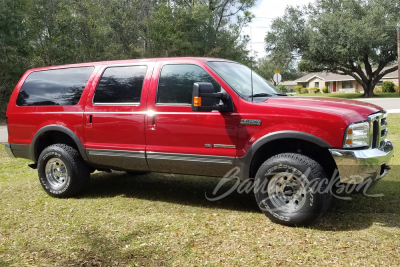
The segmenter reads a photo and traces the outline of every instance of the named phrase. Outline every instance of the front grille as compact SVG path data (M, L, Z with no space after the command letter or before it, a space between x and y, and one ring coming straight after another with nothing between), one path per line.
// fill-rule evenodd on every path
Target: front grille
M379 148L383 145L384 141L385 140L388 133L388 124L386 119L387 115L386 111L380 111L382 112L375 113L368 116L368 121L370 122L371 126L371 148Z

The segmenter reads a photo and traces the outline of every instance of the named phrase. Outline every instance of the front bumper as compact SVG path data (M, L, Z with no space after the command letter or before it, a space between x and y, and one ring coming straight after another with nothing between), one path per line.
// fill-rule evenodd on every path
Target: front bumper
M10 144L5 144L5 149L8 155L11 157L15 158L15 156L12 151L11 146Z
M384 140L380 148L359 150L337 149L329 149L329 150L335 161L338 168L340 178L340 182L348 184L359 184L364 183L369 180L369 181L374 182L382 178L386 175L389 168L389 161L393 156L394 148L392 143L388 140Z

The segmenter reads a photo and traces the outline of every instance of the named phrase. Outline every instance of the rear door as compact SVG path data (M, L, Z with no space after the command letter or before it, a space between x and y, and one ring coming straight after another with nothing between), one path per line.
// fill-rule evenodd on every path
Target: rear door
M154 64L152 63L139 63L141 64L119 65L105 66L100 70L100 74L94 82L91 92L88 96L85 111L85 137L87 153L89 161L97 166L110 167L115 169L136 170L149 170L145 156L145 113L148 89Z
M146 148L148 165L154 171L219 176L226 174L233 167L236 151L238 127L240 119L235 107L235 112L194 112L191 108L192 89L195 82L209 82L213 84L216 92L221 91L222 86L210 74L205 67L190 61L159 62L155 69L153 79L149 93L146 133Z

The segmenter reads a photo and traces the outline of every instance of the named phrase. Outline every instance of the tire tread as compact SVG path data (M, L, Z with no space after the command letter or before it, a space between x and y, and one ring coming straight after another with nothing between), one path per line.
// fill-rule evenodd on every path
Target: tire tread
M326 173L320 164L316 161L304 155L295 153L284 153L273 156L265 161L260 167L256 175L256 180L259 175L259 171L265 167L273 165L282 162L282 160L287 161L293 161L294 165L302 164L309 167L312 173L317 177L322 178L327 177ZM308 225L322 217L329 208L331 199L331 193L325 194L320 194L321 198L321 202L322 208L321 212L311 220L302 225L297 224L296 226L304 226ZM284 225L295 226L288 223L286 223L279 221L273 217L268 217L277 223L286 224ZM258 203L257 194L255 194L257 202ZM322 186L326 186L325 184Z
M88 185L90 180L90 166L86 165L79 152L74 148L68 145L62 143L59 143L48 146L42 152L39 157L38 164L38 170L39 172L42 164L41 160L45 154L52 150L61 153L65 153L67 158L68 158L68 162L71 166L73 176L71 180L70 188L61 194L54 194L50 192L42 185L48 194L54 197L63 198L67 198L78 194L84 191Z

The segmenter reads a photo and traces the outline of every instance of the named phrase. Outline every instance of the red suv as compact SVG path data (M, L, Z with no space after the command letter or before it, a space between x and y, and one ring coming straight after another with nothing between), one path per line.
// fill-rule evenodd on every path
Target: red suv
M30 69L23 75L12 95L7 109L9 140L6 149L10 156L29 159L34 162L30 166L37 169L41 184L47 193L56 197L69 197L81 192L89 183L90 173L97 170L151 171L224 177L227 173L244 181L252 181L257 202L263 212L273 221L288 225L307 225L319 218L328 207L332 194L331 187L339 188L344 185L351 185L360 189L366 185L370 187L387 173L389 161L393 154L393 145L386 138L388 130L385 111L377 106L356 101L327 98L301 98L288 96L245 66L231 61L207 58L162 58L90 63Z

